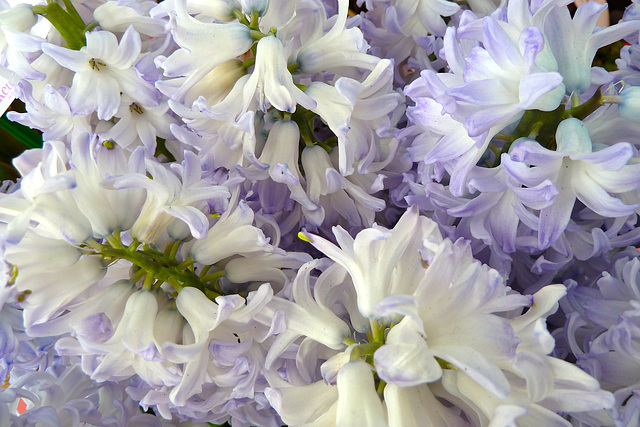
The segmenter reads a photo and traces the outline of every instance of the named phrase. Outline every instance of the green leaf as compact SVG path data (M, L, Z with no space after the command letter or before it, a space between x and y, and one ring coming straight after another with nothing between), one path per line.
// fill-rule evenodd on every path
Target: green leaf
M0 128L10 135L11 137L19 142L27 148L41 148L43 144L42 136L38 132L19 123L11 121L4 114L0 119ZM5 145L6 141L3 137L3 145Z

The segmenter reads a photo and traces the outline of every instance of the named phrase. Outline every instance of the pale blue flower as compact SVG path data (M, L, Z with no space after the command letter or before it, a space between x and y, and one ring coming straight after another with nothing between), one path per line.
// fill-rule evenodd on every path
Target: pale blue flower
M478 110L467 116L464 122L470 136L477 136L495 126L502 127L520 118L523 111L529 109L539 109L545 111L550 111L558 107L564 94L561 88L563 83L562 76L553 70L546 70L535 62L538 55L544 48L545 40L542 32L537 26L526 27L519 35L517 41L512 39L507 31L494 19L487 17L483 21L483 48L474 48L469 56L465 58L466 64L463 72L464 84L447 88L446 95L454 97L456 101L470 103ZM484 106L480 110L476 106Z
M95 8L93 15L94 20L98 22L101 29L113 32L125 32L129 26L133 26L138 33L151 37L158 38L166 35L165 27L166 23L159 19L156 19L149 16L149 11L152 7L157 6L157 3L149 1L107 1Z
M445 0L398 0L390 2L384 2L376 0L370 0L365 3L368 10L380 13L388 7L387 14L392 14L400 30L404 35L416 38L426 36L432 34L439 36L443 36L447 26L444 19L450 17L460 10L460 6L453 2Z
M255 96L258 101L258 105L261 110L266 112L269 105L273 105L278 110L293 113L296 109L297 103L310 110L316 108L316 102L294 85L293 78L288 70L284 47L281 41L273 35L261 38L257 45L255 68L243 88L243 111L247 111L249 105Z
M189 252L197 261L207 265L214 264L224 259L237 254L248 256L255 254L271 253L279 250L269 244L269 240L264 234L262 230L254 225L255 214L243 200L235 207L228 209L211 227L204 238L194 243Z
M346 227L359 229L360 227L373 225L376 212L381 212L385 207L385 201L373 195L383 189L383 181L386 177L382 174L370 173L361 175L355 174L346 177L339 173L337 169L338 158L336 150L333 150L331 157L323 148L317 146L305 148L302 152L301 161L304 168L307 182L307 193L311 201L320 207L321 216L320 223L337 224L346 221Z
M454 196L460 197L468 192L469 174L484 154L494 136L504 128L520 120L526 111L534 109L550 111L558 107L564 96L562 77L542 54L545 43L544 35L538 27L530 26L522 29L489 16L467 24L476 31L465 30L482 41L482 46L475 46L466 54L467 45L456 40L456 30L452 26L446 33L444 39L444 53L449 62L451 73L436 73L430 70L423 71L420 79L415 81L405 89L405 93L416 102L416 106L407 112L410 121L426 131L419 137L415 138L412 149L416 158L421 154L424 162L445 169L450 176L449 189Z
M489 245L497 245L504 253L509 254L515 252L517 248L516 244L519 226L521 222L527 227L536 228L538 219L528 208L538 210L543 209L553 204L555 197L560 193L552 181L548 179L535 186L526 188L507 174L503 168L499 167L490 169L475 169L470 180L469 187L479 192L475 197L467 201L461 200L461 205L447 210L449 214L458 217L468 217L470 230L473 237L482 240Z
M54 426L109 425L133 425L158 427L162 424L154 415L141 413L139 407L123 391L124 385L109 383L96 384L83 373L79 363L65 363L61 360L58 364L41 371L14 372L9 388L0 392L0 421L3 425L22 426L39 425ZM27 410L20 415L14 410L20 397L27 403Z
M360 173L367 172L372 162L381 160L380 145L378 138L388 135L392 125L391 114L397 115L401 110L402 96L392 89L393 73L393 62L381 59L364 81L360 82L354 79L343 77L336 80L333 86L314 81L305 92L317 101L317 107L313 109L328 125L338 138L339 170L344 176L353 174L356 170Z
M634 86L630 86L624 88L620 93L621 101L618 106L618 110L621 116L630 121L635 123L640 122L640 87Z

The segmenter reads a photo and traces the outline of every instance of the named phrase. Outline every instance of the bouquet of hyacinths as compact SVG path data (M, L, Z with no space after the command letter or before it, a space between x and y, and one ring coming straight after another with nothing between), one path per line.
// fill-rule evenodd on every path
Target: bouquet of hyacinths
M588 1L571 14L565 0L366 0L355 14L346 0L49 0L31 5L0 0L0 75L25 106L7 113L1 126L30 148L12 160L16 179L3 181L0 191L0 426L128 426L189 424L247 426L623 426L640 424L640 251L640 153L640 5L632 4L619 24L600 29L595 22L607 6ZM592 65L597 49L623 39L626 43L613 71Z

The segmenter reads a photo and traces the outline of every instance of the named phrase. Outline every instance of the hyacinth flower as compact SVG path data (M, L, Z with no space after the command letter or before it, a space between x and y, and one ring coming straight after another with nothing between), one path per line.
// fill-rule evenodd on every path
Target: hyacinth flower
M602 184L603 191L580 189L581 196L567 201L567 183L558 181L564 174L542 176L526 181L521 173L531 166L509 156L518 150L516 141L522 137L531 139L550 152L558 153L557 134L560 125L572 117L585 123L590 143L585 145L595 155L602 150L602 156L619 143L637 144L635 90L626 80L634 78L633 68L611 74L590 67L593 55L586 56L588 81L581 90L567 89L577 71L574 59L587 39L586 49L607 44L637 30L637 19L605 29L594 31L597 5L582 5L572 23L559 24L558 17L564 15L566 7L553 1L535 5L513 0L503 7L503 13L479 19L469 12L463 12L458 27L450 27L444 37L442 53L446 56L449 73L437 73L428 69L404 90L416 103L406 111L411 125L399 135L411 143L408 151L418 164L415 174L405 176L410 199L434 213L452 236L470 238L483 242L475 248L489 247L485 252L494 266L507 274L511 269L512 255L520 251L534 256L525 268L537 274L552 274L569 267L569 263L602 255L613 247L623 247L634 242L635 205L639 202L632 182ZM509 86L515 72L495 80L474 78L500 72L479 54L486 51L497 65L515 57L507 39L514 41L519 33L524 62L532 64L531 74L523 76L521 82L532 80L525 86ZM510 96L529 94L529 104L523 102L521 111L500 115L500 93L509 87ZM501 176L494 168L505 171L504 178L519 192L524 189L537 199L512 197L511 187L488 181L482 177ZM627 144L625 159L628 174L636 168L633 149ZM536 92L554 79L560 82L553 90ZM614 213L612 207L610 198L618 198L618 211ZM589 172L589 179L601 180L600 174ZM478 96L473 96L469 82L477 86ZM595 84L614 82L597 90ZM503 228L497 218L509 219ZM549 237L549 227L560 228ZM559 37L567 31L572 32L571 37ZM561 209L564 216L559 218L555 209ZM456 218L457 227L451 227L452 217ZM532 83L540 77L542 86ZM498 199L506 204L499 209ZM616 217L615 223L605 219ZM493 41L499 50L491 48Z
M392 160L392 151L386 149L400 114L401 95L392 89L392 64L367 53L360 30L349 24L347 2L339 0L335 19L329 20L324 11L313 14L293 13L286 1L281 7L272 1L269 8L235 10L226 15L186 2L176 2L175 12L161 6L151 12L157 16L169 15L173 36L180 49L155 62L165 70L165 79L157 85L170 99L169 106L184 119L186 126L172 129L177 138L199 148L218 166L239 169L244 176L255 182L255 193L262 195L261 206L270 214L283 211L298 216L300 211L309 226L321 226L319 208L310 201L305 179L295 172L301 149L295 156L289 151L269 150L273 143L264 144L261 133L275 132L271 123L292 121L299 129L299 146L320 146L329 152L337 145L340 173L345 176L375 172ZM242 28L246 31L229 43L222 58L222 51L206 54L212 45L193 47L207 37L217 37ZM280 193L284 183L297 205L287 205ZM371 194L372 189L362 187L357 191ZM212 23L205 22L212 17L220 20ZM207 55L207 60L197 60L201 55ZM276 14L276 10L287 11L284 15ZM243 40L248 46L235 46ZM351 184L360 186L360 179ZM226 146L215 142L225 140Z
M66 337L55 340L55 350L58 354L80 359L85 373L96 382L112 381L121 382L136 378L142 382L133 394L143 405L152 406L167 419L180 414L203 420L223 421L231 416L261 424L266 420L277 425L277 415L269 408L256 409L254 401L245 401L266 385L259 368L267 352L260 343L269 330L260 331L251 325L254 311L262 309L272 294L270 285L261 283L260 292L249 296L250 305L246 307L241 296L229 289L230 295L223 295L223 286L233 289L226 276L226 264L234 259L255 257L252 274L233 273L240 267L229 265L230 277L241 278L235 289L247 295L254 281L277 268L282 288L289 280L288 269L295 269L310 258L287 253L271 246L261 230L253 225L253 212L242 203L238 209L230 209L212 227L211 237L222 245L215 254L215 246L205 240L200 245L184 242L193 238L190 229L202 238L208 234L209 221L205 215L210 205L226 209L227 187L216 185L215 178L205 176L194 153L186 153L183 164L174 164L175 174L147 158L146 166L154 185L135 180L145 166L143 149L138 149L132 156L115 146L109 148L86 138L74 143L70 160L52 146L41 153L42 160L26 155L19 161L25 171L44 181L40 188L53 195L62 192L75 203L68 205L67 216L75 217L82 226L69 233L63 224L45 223L27 211L15 210L31 203L35 211L47 217L43 210L54 209L51 201L45 204L37 196L26 200L21 188L2 197L3 219L24 215L29 221L18 221L23 229L11 239L2 239L7 246L2 259L12 273L10 291L21 309L25 329L31 337ZM209 355L213 340L224 348L237 343L239 333L245 343L237 349L247 353L242 363L218 361L211 365ZM202 315L221 305L219 319L202 325ZM235 412L225 409L230 401L244 402ZM220 329L217 325L232 315L231 326ZM274 253L281 255L257 263L259 256ZM200 217L206 222L203 234L198 234ZM205 411L196 402L211 399ZM116 210L114 206L129 206L132 211ZM170 223L176 217L183 218L187 223ZM46 184L57 179L65 186ZM164 251L157 250L160 242L167 244ZM221 241L221 237L228 237L229 245ZM189 287L198 287L194 295ZM197 307L208 303L207 309Z
M87 46L76 51L51 44L42 44L43 52L51 57L62 66L71 70L75 73L69 90L68 99L73 112L78 115L86 115L96 111L99 119L107 120L114 116L120 105L120 93L124 93L134 100L146 106L153 107L159 103L159 95L151 84L143 79L133 67L139 58L141 41L138 33L130 26L119 42L111 32L97 32L87 33Z
M565 310L568 314L566 323L563 330L571 351L577 359L577 364L599 380L609 390L613 392L616 399L615 406L605 413L600 413L597 419L603 424L629 425L635 421L638 404L637 390L640 386L636 368L640 358L635 348L638 340L637 333L638 301L640 294L638 290L640 265L635 248L629 248L634 250L620 253L611 260L610 267L599 276L592 285L568 281L570 289L565 305Z
M545 249L554 243L567 226L576 198L594 212L605 217L620 217L632 214L640 204L628 205L610 194L632 191L640 185L640 170L636 164L628 164L633 155L633 150L630 144L620 143L595 152L585 126L579 119L571 118L560 123L556 133L557 148L554 152L541 147L537 142L524 140L514 145L510 153L510 159L504 158L504 167L528 186L538 185L543 179L549 179L554 182L559 192L552 205L541 209L538 227L538 249ZM525 163L536 167L530 168L524 167Z
M418 126L422 125L440 139L432 145L424 161L428 163L442 162L451 176L450 188L453 195L460 196L465 193L469 172L484 154L494 136L506 126L519 120L527 109L550 111L559 106L564 94L561 75L552 69L545 69L546 61L539 64L536 60L544 47L544 35L538 27L530 26L523 30L513 29L519 33L517 41L513 39L500 23L489 17L482 19L482 37L483 47L476 47L463 59L461 49L455 41L456 33L452 27L445 37L445 50L453 72L437 74L428 70L417 80L405 89L405 93L416 101L416 107L411 110L411 116Z
M3 4L0 14L0 57L3 65L0 72L5 79L10 79L14 73L20 76L30 79L42 79L46 76L34 68L29 62L27 58L29 54L40 51L40 48L43 41L41 38L29 33L37 19L31 11L28 5L22 4L12 8L8 8L6 4Z
M32 85L27 81L22 81L20 85L21 97L27 101L27 113L21 113L14 111L7 112L7 117L14 121L42 131L44 140L61 140L69 143L79 137L83 133L89 133L92 129L90 121L90 117L74 115L68 102L60 91L48 83L41 94L41 101L35 98Z
M545 33L558 64L558 70L562 74L567 93L579 95L587 91L591 86L591 65L597 50L602 47L621 39L639 30L640 22L636 21L621 22L615 25L595 31L596 23L599 16L607 6L596 2L586 2L578 7L572 19L567 8L557 7L551 10L545 22Z
M0 0L0 75L10 78L26 108L8 116L45 134L43 148L27 151L12 161L21 178L0 185L0 371L9 389L0 392L0 424L178 425L182 422L260 426L301 425L632 425L639 403L635 365L636 292L632 289L637 262L614 264L620 248L639 241L638 134L636 19L631 9L621 25L594 32L593 19L602 7L582 6L571 20L563 1L367 1L364 15L350 13L347 1L243 0L106 1L98 4L67 1L12 7ZM634 44L623 50L617 73L590 66L595 47L622 37Z
M561 285L549 286L531 297L510 292L497 272L473 260L467 242L442 240L433 222L419 216L416 209L411 209L402 216L393 230L376 227L364 230L353 239L337 226L334 230L339 247L324 239L306 233L301 235L344 269L342 275L334 268L310 265L324 272L313 282L307 269L302 270L295 282L291 302L274 299L275 307L284 312L288 328L279 334L270 352L283 353L297 335L307 336L296 357L304 367L305 376L286 380L271 373L268 378L273 389L266 396L288 424L323 423L346 425L363 419L372 425L416 425L421 422L465 424L465 418L475 425L502 423L561 424L564 420L553 411L573 412L592 411L613 405L612 395L600 390L597 381L576 367L547 355L553 348L553 340L544 327L544 319L557 309L557 301L565 292ZM322 379L313 376L317 369L302 353L313 346L310 340L332 349L321 366ZM312 395L321 402L322 411L298 403ZM331 309L348 314L346 325ZM352 333L345 337L345 328L350 323ZM503 317L499 312L516 313ZM533 307L519 315L523 307ZM393 262L379 263L380 258Z
M80 425L80 423L88 423L96 425L160 425L153 415L140 413L134 401L122 393L121 389L112 383L96 384L87 377L77 364L65 369L65 359L60 357L56 364L43 371L15 373L10 386L0 394L0 418L5 425L32 425L36 423L46 425ZM27 407L20 414L15 407L22 398Z

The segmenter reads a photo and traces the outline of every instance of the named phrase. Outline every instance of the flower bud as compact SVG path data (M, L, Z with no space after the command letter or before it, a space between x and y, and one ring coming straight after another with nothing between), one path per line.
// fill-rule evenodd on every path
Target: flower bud
M242 8L243 12L247 14L252 14L253 11L258 12L259 16L263 16L266 12L268 8L269 4L269 0L242 0L240 1Z
M622 99L619 105L619 111L622 117L629 120L636 122L640 121L640 87L630 86L624 89L619 93Z

